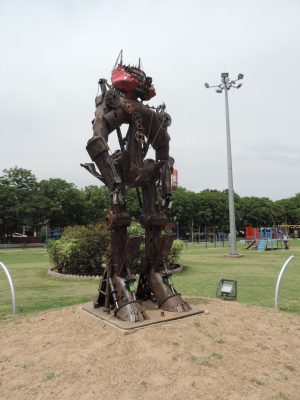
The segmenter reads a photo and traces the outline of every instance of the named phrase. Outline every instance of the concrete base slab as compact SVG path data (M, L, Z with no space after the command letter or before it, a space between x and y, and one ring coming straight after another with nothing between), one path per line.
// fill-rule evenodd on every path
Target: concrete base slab
M124 332L132 332L137 330L143 328L157 324L180 319L189 317L198 314L204 313L204 310L199 309L192 306L192 309L186 312L180 313L164 311L158 308L158 306L154 303L150 301L144 301L143 306L149 318L148 320L132 323L134 322L123 321L119 319L114 316L113 312L105 312L102 307L94 309L92 302L83 306L82 309L87 312L100 319L109 325L114 327Z

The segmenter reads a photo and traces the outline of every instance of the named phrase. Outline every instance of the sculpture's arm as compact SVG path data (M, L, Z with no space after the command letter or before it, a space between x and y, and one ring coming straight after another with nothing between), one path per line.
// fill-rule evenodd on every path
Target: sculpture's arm
M161 173L160 177L161 181L161 196L166 204L167 206L171 200L171 173L173 166L174 161L169 155L169 147L170 137L167 131L167 127L163 126L159 120L159 125L155 129L152 135L152 145L155 151L156 155L156 161L163 161L163 164L161 168ZM159 133L154 133L157 131Z
M127 115L119 105L118 102L118 95L113 91L107 91L96 98L96 107L95 118L93 122L93 137L88 142L86 148L91 158L95 163L100 171L104 179L107 186L113 191L117 189L121 182L120 178L113 161L109 155L108 138L109 134L123 123L128 121Z

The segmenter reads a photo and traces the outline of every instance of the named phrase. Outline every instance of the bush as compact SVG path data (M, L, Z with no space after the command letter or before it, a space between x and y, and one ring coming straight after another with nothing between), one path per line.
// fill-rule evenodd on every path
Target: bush
M139 222L135 221L133 221L130 226L129 226L127 230L128 234L128 236L133 235L139 235L143 236L145 235L145 231L143 227L141 226Z
M144 260L145 248L145 244L144 239L140 246L138 254L133 261L130 267L131 273L134 274L139 274L141 271L141 265L143 264ZM128 236L133 235L139 235L144 237L145 235L145 231L143 227L141 226L139 222L135 221L133 221L127 230L128 234Z
M167 259L167 263L171 265L171 266L175 266L178 262L180 258L180 255L184 247L184 243L180 240L174 240L173 242L171 251ZM131 268L133 273L138 273L140 268L140 265L143 264L144 258L144 252L145 246L144 242L140 245L140 249L139 256L134 260L132 268ZM128 235L140 235L144 236L145 232L144 230L139 223L134 221L128 229Z
M109 243L109 234L103 226L96 227L92 226L85 227L83 226L66 227L60 240L52 240L47 242L47 247L50 259L59 272L68 274L89 275L100 275L103 271L101 265L106 259L107 248Z
M171 251L167 261L172 265L174 265L179 262L180 256L180 255L184 247L184 243L180 240L174 240L173 242Z
M60 273L82 275L101 275L103 271L101 266L106 260L107 251L109 243L109 232L102 226L97 227L93 226L83 227L85 226L74 226L65 228L60 240L49 240L47 243L47 248L49 255L51 261ZM179 261L180 254L183 249L183 242L179 240L174 240L171 251L167 261L170 265L174 265ZM140 247L140 251L138 256L134 261L131 267L132 273L139 273L144 260L144 252L145 246L143 242ZM144 235L144 230L138 222L133 222L128 229L128 235Z

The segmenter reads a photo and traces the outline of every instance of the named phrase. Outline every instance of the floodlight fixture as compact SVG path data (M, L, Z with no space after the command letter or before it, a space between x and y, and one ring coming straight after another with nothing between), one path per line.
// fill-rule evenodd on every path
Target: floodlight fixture
M237 299L237 281L235 280L221 279L218 284L216 295L216 297L220 298L223 300L227 300L236 301Z
M234 80L230 80L228 71L221 73L221 83L218 85L209 85L205 83L205 88L216 88L216 93L222 93L224 90L225 96L225 104L226 126L227 155L228 179L228 196L229 212L230 234L230 255L234 256L238 256L237 250L236 239L236 227L235 218L234 199L233 180L232 167L231 146L230 131L229 114L228 95L228 91L232 88L239 88L243 85L240 83L236 84L238 80L243 79L244 75L240 73L238 74L238 78Z
M204 86L207 88L209 88L209 84L206 82Z

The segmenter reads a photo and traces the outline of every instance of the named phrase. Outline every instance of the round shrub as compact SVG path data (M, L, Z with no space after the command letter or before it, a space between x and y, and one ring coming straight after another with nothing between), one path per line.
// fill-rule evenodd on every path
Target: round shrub
M173 242L171 251L168 257L168 262L172 265L173 265L177 264L180 258L180 255L184 247L184 243L180 240L174 240Z
M60 273L83 275L98 275L102 274L103 270L101 266L106 259L107 249L109 242L109 234L103 226L74 226L65 228L60 240L53 240L48 242L48 251L51 261Z

